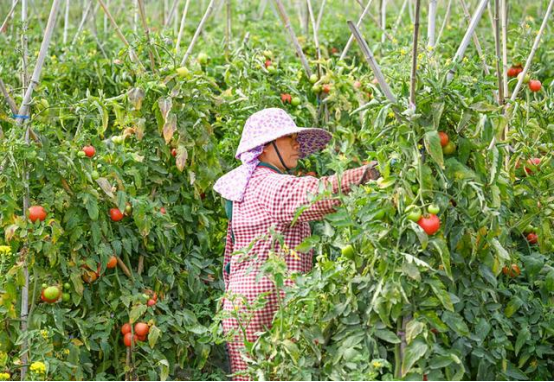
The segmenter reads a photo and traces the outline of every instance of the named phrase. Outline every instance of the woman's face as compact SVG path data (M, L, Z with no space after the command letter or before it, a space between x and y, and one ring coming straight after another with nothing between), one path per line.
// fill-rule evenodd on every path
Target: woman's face
M287 136L275 139L275 143L285 164L290 170L297 166L300 155L300 146L297 140L297 134ZM273 165L284 171L286 170L281 163L273 145L268 143L264 149L264 153L260 156L260 160L268 162Z

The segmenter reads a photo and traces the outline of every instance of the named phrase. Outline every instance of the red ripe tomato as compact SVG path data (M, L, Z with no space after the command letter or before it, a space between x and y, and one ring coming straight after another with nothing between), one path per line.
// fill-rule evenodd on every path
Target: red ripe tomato
M534 233L530 233L527 235L527 239L529 243L530 244L537 244L538 240L538 236Z
M166 214L166 209L163 207L160 208L160 213L164 215Z
M417 223L428 235L434 235L440 228L441 223L439 218L435 215L431 214L426 217L424 216L419 219Z
M527 161L528 164L533 165L536 167L540 166L541 160L540 158L532 158ZM524 169L527 174L530 175L534 172L533 171L530 167L525 166Z
M502 271L504 275L508 275L510 277L514 278L520 275L521 273L521 271L518 265L516 264L512 264L510 268L509 268L506 266L503 267Z
M37 220L44 221L47 215L46 210L41 206L31 206L28 210L29 219L34 223Z
M136 337L138 341L142 341L142 342L146 341L146 336L139 336L137 335Z
M118 262L117 263L117 258L114 254L112 257L111 255L109 262L108 260L107 267L108 269L112 269L116 267Z
M272 61L268 59L267 59L264 64L266 68L270 67L272 65Z
M90 158L94 156L96 151L94 147L89 145L90 146L84 146L83 149L82 149L86 156Z
M284 103L289 103L289 105L292 101L292 96L290 94L284 93L282 94L281 95L281 101Z
M145 336L148 334L149 330L149 326L145 323L140 322L136 324L135 325L134 330L136 335L141 336Z
M440 138L440 143L442 147L445 147L449 142L449 136L445 133L441 131L438 134Z
M149 299L147 302L147 306L154 306L156 304L156 300L152 299Z
M122 220L124 216L122 212L118 209L117 208L114 208L110 209L110 216L112 220L116 222Z
M541 90L542 86L541 82L538 80L530 80L528 84L529 89L533 92L537 92Z
M126 323L122 326L121 331L122 335L124 335L124 337L127 333L131 333L131 325L130 323Z
M177 151L174 147L171 151L171 155L174 157L176 157L177 153Z
M353 85L356 89L360 89L362 86L361 82L359 81L355 81Z
M322 91L327 94L330 92L331 88L332 87L328 84L324 84L322 87Z
M338 48L334 47L333 46L330 50L331 54L337 54L339 52Z
M510 77L516 77L518 74L518 68L511 66L507 71L507 76Z
M123 340L126 347L131 347L132 343L136 343L137 339L131 332L124 334L124 338Z

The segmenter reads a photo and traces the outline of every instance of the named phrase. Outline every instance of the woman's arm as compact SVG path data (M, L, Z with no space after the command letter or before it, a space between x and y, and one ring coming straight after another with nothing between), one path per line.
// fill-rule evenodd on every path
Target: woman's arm
M351 190L352 186L366 183L371 179L375 179L380 176L373 163L343 172L340 182L338 176L334 175L320 178L310 177L300 177L277 175L271 175L266 178L259 187L260 201L261 206L265 209L279 222L292 222L299 208L306 208L296 221L301 222L320 220L327 214L334 212L340 201L335 197L341 192L346 195ZM321 182L325 185L326 189L330 188L333 195L310 203L308 199L309 195L318 195Z

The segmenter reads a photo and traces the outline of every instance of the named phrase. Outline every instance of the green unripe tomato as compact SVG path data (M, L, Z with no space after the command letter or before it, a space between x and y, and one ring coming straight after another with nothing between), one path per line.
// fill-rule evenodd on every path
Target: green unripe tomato
M264 57L268 59L272 59L273 57L273 52L270 50L264 50L263 53Z
M175 70L180 77L185 78L183 77L188 77L189 74L189 70L185 67L181 67Z
M528 84L530 80L530 76L531 75L527 74L523 77L523 84ZM523 72L522 72L517 75L518 80L520 80L523 74Z
M439 213L440 211L440 207L434 204L430 204L427 209L429 213L435 215Z
M48 288L48 284L44 283L42 283L41 286L42 289L44 289Z
M270 74L274 74L277 73L277 69L272 65L271 65L267 67L267 69Z
M312 87L312 91L317 94L321 93L322 88L321 85L313 85Z
M310 83L315 84L318 80L318 76L316 74L312 74L309 79Z
M97 180L99 178L99 174L98 171L94 170L91 172L91 176L93 180Z
M296 106L295 107L300 105L301 103L301 99L298 97L293 97L291 101L292 106Z
M77 156L80 158L85 158L86 156L85 152L81 150L80 149L77 153Z
M200 65L206 65L208 61L209 58L207 54L203 52L202 52L198 55L197 59Z
M447 145L442 148L444 154L449 155L453 154L456 150L457 148L455 144L451 141L447 143Z
M70 294L68 293L63 293L62 296L62 301L65 302L69 302L71 298Z
M341 252L344 257L348 259L353 260L355 255L355 251L352 245L348 245L343 248L342 248Z
M411 221L416 222L421 218L422 214L421 210L417 207L413 206L410 206L407 210L408 214L407 215L407 219Z
M71 286L69 283L64 283L63 288L65 288L63 289L67 291L68 290L72 287Z

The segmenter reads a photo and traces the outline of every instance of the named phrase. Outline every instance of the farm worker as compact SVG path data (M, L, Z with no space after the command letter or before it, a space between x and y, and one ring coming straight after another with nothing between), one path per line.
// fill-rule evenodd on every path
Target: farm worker
M312 253L297 253L293 249L311 235L309 221L321 220L325 215L334 212L334 208L341 202L331 196L310 203L308 195L317 195L321 183L332 189L332 194L348 193L352 186L362 184L379 176L374 163L345 171L339 180L336 175L319 178L310 176L298 177L286 173L296 167L299 159L323 149L331 139L331 134L322 129L297 127L293 120L283 109L269 108L255 113L246 121L235 157L243 164L220 178L213 187L226 201L226 209L229 220L224 260L224 278L226 294L222 309L239 318L226 318L223 322L224 333L234 331L233 340L227 344L233 374L245 370L247 366L241 356L245 341L254 342L257 338L257 333L268 329L278 308L278 299L275 286L270 277L258 275L260 270L272 251L283 258L286 263L288 273L298 272L304 273L312 269ZM244 299L251 305L267 291L266 304L260 310L248 311ZM281 248L278 241L271 237L270 229L282 236L284 244ZM305 207L304 211L293 221L300 207ZM285 283L290 286L292 281L288 278Z

